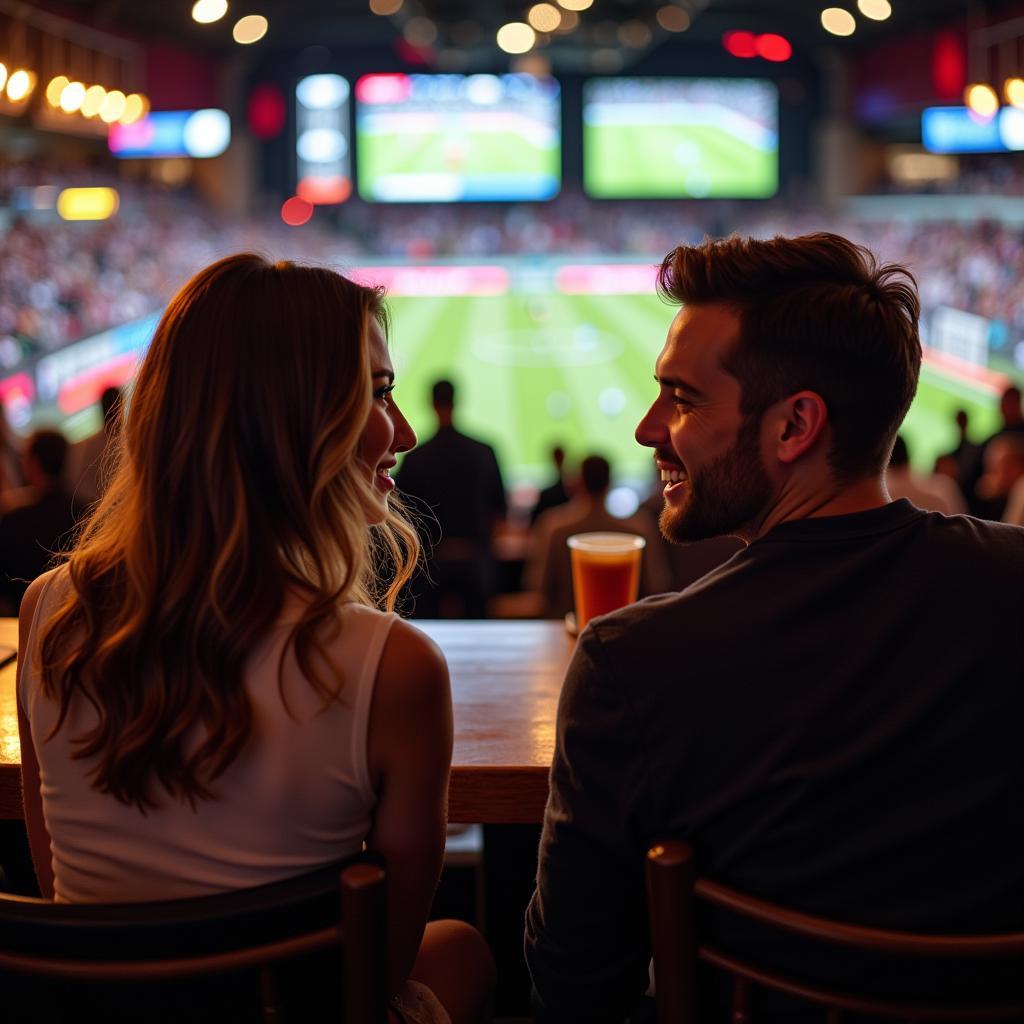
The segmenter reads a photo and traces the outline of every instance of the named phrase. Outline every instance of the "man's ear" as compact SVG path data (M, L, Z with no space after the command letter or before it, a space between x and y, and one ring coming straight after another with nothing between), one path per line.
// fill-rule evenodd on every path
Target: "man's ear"
M817 446L824 434L828 423L828 412L826 403L820 395L812 391L801 391L790 396L776 405L772 419L776 427L776 434L773 440L775 454L779 461L786 464L795 462Z

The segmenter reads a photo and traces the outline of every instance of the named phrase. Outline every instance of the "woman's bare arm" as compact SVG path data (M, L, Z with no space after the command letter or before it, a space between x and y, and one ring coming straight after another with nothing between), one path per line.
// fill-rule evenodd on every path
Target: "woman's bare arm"
M382 854L387 860L389 903L389 959L391 992L396 990L407 977L418 951L442 865L447 822L447 797L452 745L452 713L449 675L445 659L433 641L404 621L394 623L381 658L370 715L367 746L369 767L379 795L367 847Z

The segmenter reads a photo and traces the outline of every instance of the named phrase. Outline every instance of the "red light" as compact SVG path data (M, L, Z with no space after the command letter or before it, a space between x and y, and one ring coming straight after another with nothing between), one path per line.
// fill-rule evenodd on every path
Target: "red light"
M357 100L364 104L386 104L402 102L408 99L411 94L412 84L407 74L371 74L361 77L356 83L355 91Z
M269 140L280 134L284 127L286 115L285 101L281 92L275 85L263 84L254 89L248 102L248 122L253 135L262 140Z
M314 205L328 205L339 204L345 201L350 197L352 189L350 180L341 176L322 178L308 176L300 179L296 190L298 197Z
M285 224L292 226L300 226L308 222L312 216L314 211L313 205L305 199L298 196L292 196L281 207L281 217Z
M757 39L754 33L746 31L729 31L722 36L723 47L733 56L739 58L752 58L757 56Z
M756 50L758 55L766 60L776 62L786 62L792 55L792 46L786 38L780 35L770 33L759 35L756 39Z
M943 30L936 34L932 56L932 82L937 98L958 101L967 83L967 64L964 41L955 30Z

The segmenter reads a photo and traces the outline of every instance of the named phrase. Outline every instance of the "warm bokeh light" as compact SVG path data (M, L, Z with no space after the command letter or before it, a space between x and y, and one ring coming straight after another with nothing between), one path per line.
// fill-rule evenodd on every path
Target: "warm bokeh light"
M667 5L657 9L656 18L659 26L666 31L673 32L682 32L687 30L691 23L690 15L681 8L674 5Z
M289 226L300 226L308 222L313 215L314 207L309 201L299 196L294 196L285 201L281 209L281 217L284 223Z
M124 93L119 90L112 90L106 94L99 110L100 117L103 122L109 124L118 121L125 112L126 100Z
M622 45L633 48L640 48L649 44L652 39L652 32L646 22L638 19L630 19L620 25L618 31L618 39Z
M234 40L241 45L247 45L257 42L265 36L268 30L268 21L263 15L249 15L240 19L234 26L232 33Z
M124 125L129 125L135 123L148 113L149 107L149 101L143 94L133 93L126 97L124 113L121 115L120 123Z
M403 6L404 0L369 0L369 8L372 13L379 16L389 16L397 13Z
M975 83L967 86L964 96L964 103L974 115L985 120L991 120L999 110L999 99L994 89L988 84Z
M553 32L559 27L562 21L562 15L556 7L549 3L536 3L528 12L527 19L531 27L540 32Z
M416 47L426 47L432 45L437 38L438 32L436 24L429 18L422 16L417 16L408 21L403 30L403 35L407 42Z
M82 115L88 118L94 117L98 115L102 104L106 96L106 91L102 86L94 84L87 89L83 98L80 110Z
M65 86L62 92L59 100L59 104L62 110L67 113L74 113L80 109L85 95L86 90L83 83L76 81L72 81Z
M536 33L528 24L521 22L511 22L501 26L496 35L496 40L500 49L507 53L516 54L528 52L534 46L536 39Z
M94 188L70 188L62 190L57 200L57 212L64 220L106 220L117 211L119 204L119 195L115 189L102 187Z
M20 102L26 99L31 94L36 82L36 77L34 73L20 68L11 74L6 85L6 92L9 99L13 102Z
M0 90L3 90L7 80L8 74L7 68L4 63L0 62Z
M197 23L206 24L218 21L226 14L228 7L227 0L197 0L192 9L192 17Z
M51 106L56 107L60 105L60 99L64 89L69 83L69 79L63 75L59 75L50 80L45 93L46 100ZM3 83L0 83L1 88Z
M757 55L766 60L774 62L784 62L789 60L792 55L792 46L786 38L780 35L772 33L765 33L756 37L756 49Z
M839 36L850 36L856 31L856 22L852 14L845 9L833 7L824 9L821 14L821 23L823 28L831 34Z
M892 12L892 8L889 0L857 0L857 6L862 15L872 20L883 21L889 18Z
M595 0L558 0L559 5L566 10L577 12L584 11L590 8Z
M578 14L572 11L565 10L561 16L561 22L556 32L559 34L567 34L572 32L579 26L580 18Z
M1016 77L1010 77L1004 83L1004 97L1007 103L1015 107L1024 108L1024 78Z

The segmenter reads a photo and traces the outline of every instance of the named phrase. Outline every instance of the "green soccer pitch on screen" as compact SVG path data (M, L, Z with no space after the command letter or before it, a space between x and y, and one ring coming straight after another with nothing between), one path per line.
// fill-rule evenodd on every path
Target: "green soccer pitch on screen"
M625 199L663 198L769 198L778 190L778 94L776 86L767 80L738 78L601 78L584 82L583 106L584 188L594 198Z

